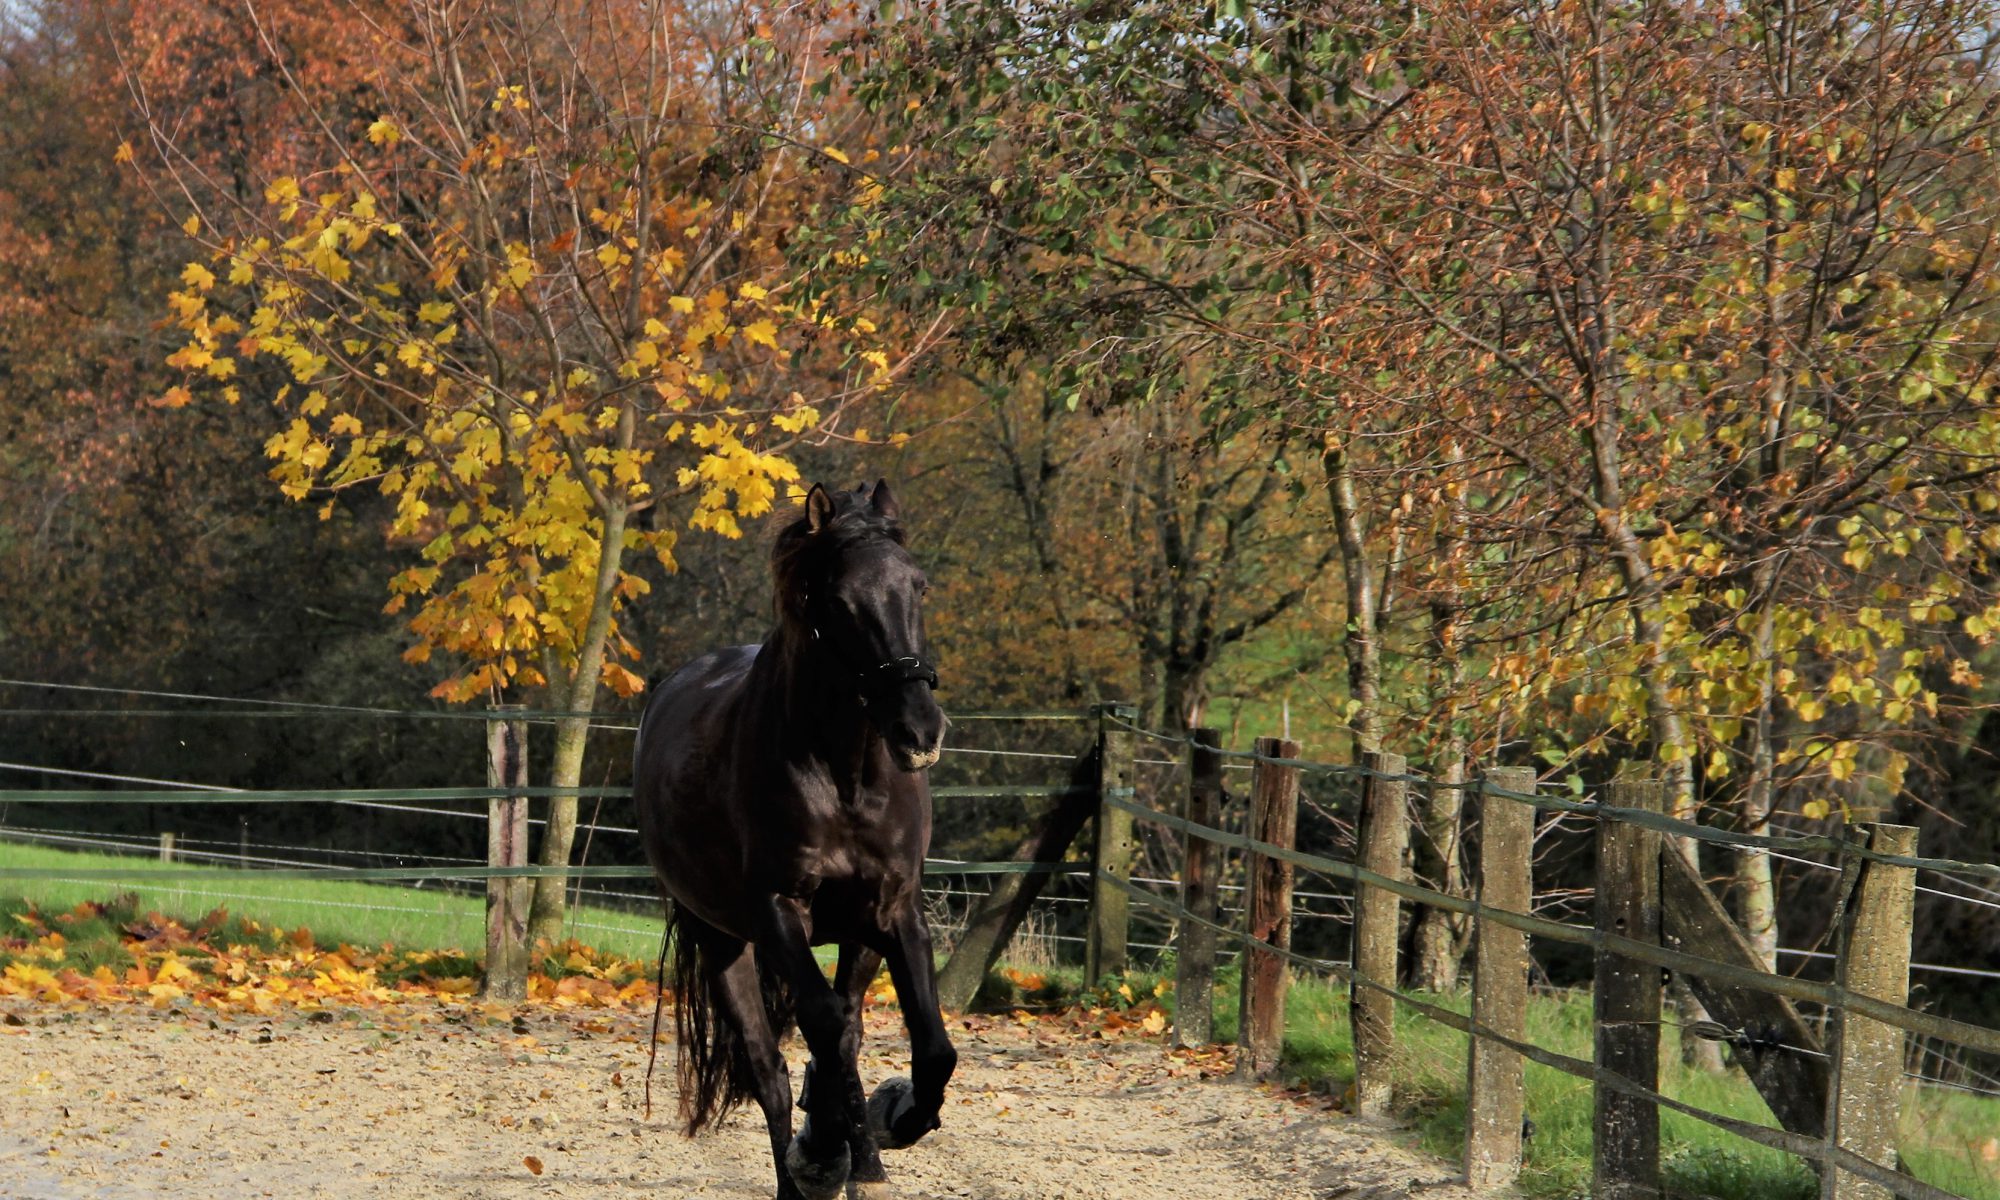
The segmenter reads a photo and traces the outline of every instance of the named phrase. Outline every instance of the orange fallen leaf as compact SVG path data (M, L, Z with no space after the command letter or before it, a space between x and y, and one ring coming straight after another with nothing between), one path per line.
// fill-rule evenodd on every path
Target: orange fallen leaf
M544 1165L538 1157L531 1155L523 1157L523 1164L533 1176L539 1176L543 1173Z

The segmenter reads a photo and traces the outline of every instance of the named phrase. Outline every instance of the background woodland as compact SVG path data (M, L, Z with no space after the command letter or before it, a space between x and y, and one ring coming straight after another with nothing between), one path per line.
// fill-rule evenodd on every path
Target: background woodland
M1886 817L1924 825L1926 852L2000 855L1995 687L2000 474L1996 13L1974 2L1882 0L1856 7L1637 3L899 5L93 0L0 7L0 675L15 680L388 708L634 709L644 677L712 644L759 640L770 622L767 541L801 483L891 479L934 586L928 620L948 711L1135 702L1148 729L1221 728L1231 745L1285 727L1321 760L1392 748L1446 782L1504 761L1581 791L1623 769L1667 779L1677 812L1752 833ZM81 720L55 712L7 715L4 758L26 764L243 786L468 784L482 768L476 725L382 721ZM1704 862L1763 952L1817 937L1825 896L1763 855ZM575 718L537 734L537 783L621 782L626 747ZM2000 962L2000 923L1958 904L1919 917L1919 960ZM1442 788L1417 819L1423 872L1461 886L1458 793ZM1462 946L1434 914L1415 965L1422 983L1449 984ZM5 685L19 711L158 702ZM388 816L364 838L412 837ZM8 786L63 785L14 770Z

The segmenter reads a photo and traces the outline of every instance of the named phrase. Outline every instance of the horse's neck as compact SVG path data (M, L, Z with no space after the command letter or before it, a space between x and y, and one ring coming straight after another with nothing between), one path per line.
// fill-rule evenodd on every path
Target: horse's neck
M855 694L851 679L822 649L782 628L767 641L754 669L763 675L764 711L775 720L771 736L791 754L807 757L827 771L836 782L863 775L878 738Z

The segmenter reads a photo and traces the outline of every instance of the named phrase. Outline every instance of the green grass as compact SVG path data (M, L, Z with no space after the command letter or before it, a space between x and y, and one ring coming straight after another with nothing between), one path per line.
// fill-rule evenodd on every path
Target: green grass
M136 892L140 911L156 910L189 923L218 907L251 916L263 924L285 928L308 927L320 945L395 946L481 955L485 942L483 893L329 880L260 880L256 871L175 863L172 869L199 872L199 878L153 883L143 883L143 872L163 869L159 861L0 842L0 867L37 869L56 873L85 869L130 870L132 877L122 880L0 879L0 897L26 901L45 911L63 911L88 900L101 902L114 895ZM613 910L582 906L565 929L579 940L621 958L644 961L659 954L661 920Z
M0 927L31 906L50 914L132 893L108 912L68 918L72 965L123 967L117 927L137 914L155 910L193 926L218 907L257 920L268 937L277 929L309 928L320 946L398 947L446 952L456 958L424 968L431 973L471 974L485 942L482 895L343 881L260 880L256 871L200 866L198 879L152 884L135 882L158 862L0 842L0 866L63 871L111 868L134 872L129 880L0 879ZM1674 1192L1723 1200L1806 1200L1818 1191L1813 1173L1798 1160L1669 1111L1661 1116L1667 1183ZM1902 1155L1916 1177L1974 1200L2000 1200L2000 1165L1981 1158L1988 1140L2000 1134L2000 1100L1913 1086L1904 1094ZM1406 1010L1398 1012L1397 1107L1424 1149L1448 1160L1460 1158L1464 1133L1465 1037ZM1589 1191L1592 1088L1583 1080L1531 1063L1526 1070L1526 1106L1535 1131L1527 1144L1521 1191L1535 1197L1582 1196ZM1341 1096L1353 1082L1352 1047L1345 989L1303 977L1288 992L1284 1063L1293 1081L1325 1094ZM981 992L981 1006L1045 1008L1076 1004L1146 1004L1161 976L1135 973L1124 978L1130 998L1103 984L1088 989L1075 969L1043 968L1034 988L997 974ZM1682 1068L1674 1029L1663 1038L1663 1091L1676 1099L1737 1119L1774 1126L1768 1108L1740 1074L1712 1076ZM1586 1060L1591 1049L1590 1001L1583 993L1542 993L1530 1001L1528 1040ZM574 915L576 939L621 958L643 961L658 952L659 921L587 907ZM1216 1035L1232 1041L1238 1028L1238 981L1225 969L1216 992ZM1464 995L1425 998L1462 1014Z
M1690 1116L1662 1112L1663 1166L1668 1188L1676 1193L1730 1200L1807 1200L1818 1193L1816 1176L1800 1159L1742 1139ZM1904 1094L1902 1155L1916 1177L1975 1200L2000 1200L2000 1166L1980 1158L1983 1143L2000 1132L2000 1100L1912 1085ZM1466 1037L1406 1009L1397 1016L1398 1060L1395 1104L1425 1150L1453 1161L1463 1156ZM1526 1110L1535 1130L1526 1145L1521 1190L1532 1197L1586 1196L1590 1183L1592 1094L1589 1082L1531 1062L1526 1069ZM1283 1066L1294 1082L1337 1097L1353 1082L1352 1038L1345 990L1316 979L1296 979L1288 994ZM1667 1028L1662 1043L1662 1092L1678 1100L1729 1117L1774 1128L1777 1124L1762 1099L1739 1072L1716 1076L1682 1066L1676 1030ZM1588 1060L1591 1054L1592 1024L1587 992L1537 993L1528 1011L1528 1040L1539 1046ZM1233 977L1219 982L1216 998L1216 1035L1233 1040L1238 1027L1238 990ZM1461 1014L1469 1008L1465 995L1425 996L1426 1000Z

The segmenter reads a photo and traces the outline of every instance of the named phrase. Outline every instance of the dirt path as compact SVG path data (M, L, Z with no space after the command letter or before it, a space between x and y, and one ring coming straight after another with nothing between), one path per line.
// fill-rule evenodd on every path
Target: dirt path
M771 1196L771 1172L761 1120L753 1108L737 1111L721 1130L691 1142L674 1132L671 1047L663 1047L652 1119L642 1116L645 1023L632 1013L528 1008L516 1020L471 1006L410 1011L289 1011L266 1020L124 1006L67 1013L27 1001L0 1000L0 1195L38 1200L230 1200L268 1196L306 1198L724 1197L757 1200ZM970 1017L953 1029L962 1057L941 1130L888 1162L898 1197L946 1200L1181 1200L1400 1196L1418 1189L1437 1200L1469 1198L1448 1164L1418 1158L1340 1117L1268 1092L1202 1078L1204 1063L1166 1055L1157 1039L1088 1038L1050 1024ZM863 1072L871 1082L906 1069L900 1031L887 1014L871 1013Z

